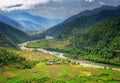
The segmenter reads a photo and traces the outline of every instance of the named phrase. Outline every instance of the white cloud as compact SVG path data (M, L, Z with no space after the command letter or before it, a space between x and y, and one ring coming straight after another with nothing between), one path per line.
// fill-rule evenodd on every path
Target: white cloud
M5 11L9 11L18 10L22 10L31 8L35 6L35 5L46 4L52 1L56 2L59 1L63 1L61 0L3 0L5 1L1 0L0 1L0 10ZM22 5L18 7L16 6L15 8L15 5L19 5L17 4L22 4ZM14 6L14 7L8 8L10 6Z
M96 0L84 0L87 2L94 2Z
M107 4L101 1L98 3L101 5L105 5Z

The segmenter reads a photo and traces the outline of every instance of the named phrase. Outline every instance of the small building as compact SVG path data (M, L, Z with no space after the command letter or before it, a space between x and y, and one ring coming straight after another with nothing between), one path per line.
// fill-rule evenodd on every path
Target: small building
M58 61L55 63L59 64L62 64L62 61Z
M49 60L45 63L48 65L53 65L54 63L54 61L53 60Z
M53 62L48 62L50 61L46 62L47 65L53 65Z

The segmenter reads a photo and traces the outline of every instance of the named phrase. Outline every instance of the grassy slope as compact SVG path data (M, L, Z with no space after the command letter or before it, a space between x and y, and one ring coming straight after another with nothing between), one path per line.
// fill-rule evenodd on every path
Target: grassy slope
M28 60L32 61L39 60L43 62L38 63L34 66L32 68L26 69L25 69L18 67L21 66L21 63L14 63L7 66L4 66L0 68L0 83L26 83L31 81L33 83L57 83L57 82L61 83L65 82L66 83L79 83L77 82L86 83L104 83L108 82L113 83L111 82L115 81L115 83L119 83L120 81L120 71L116 71L103 69L87 68L80 65L68 64L64 64L60 65L56 64L50 65L45 65L47 64L43 61L41 60L48 59L55 59L55 57L48 54L42 53L43 52L39 52L33 51L35 52L29 51L25 51L11 50L11 49L8 51L13 51L11 52L16 53L23 57L25 57L27 61Z
M47 65L43 63L40 63L38 64L31 69L27 69L21 70L11 66L9 67L5 67L0 70L0 82L17 83L23 83L32 81L34 83L34 82L37 83L55 83L59 82L61 83L65 82L70 83L79 83L77 82L85 83L83 82L87 83L89 82L90 83L102 83L100 82L104 83L108 82L113 83L111 82L115 81L115 83L119 83L120 81L120 72L118 71L107 70L101 69L86 68L79 65Z
M37 52L33 51L35 52L29 51L24 51L26 50L22 51L13 51L16 53L23 57L24 57L28 60L32 61L39 60L52 59L56 58L55 57L45 53L41 52Z

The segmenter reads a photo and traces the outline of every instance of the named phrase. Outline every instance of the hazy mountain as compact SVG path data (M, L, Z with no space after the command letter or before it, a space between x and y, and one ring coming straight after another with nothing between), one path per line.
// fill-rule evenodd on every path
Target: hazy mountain
M23 29L23 26L14 20L9 18L2 14L0 14L0 22L2 22L9 25L14 26L12 27L16 28L20 30Z
M26 12L9 12L11 13L7 13L6 16L12 19L21 24L24 28L23 30L26 31L43 31L61 22L62 21L58 20L50 19L38 16L36 16Z

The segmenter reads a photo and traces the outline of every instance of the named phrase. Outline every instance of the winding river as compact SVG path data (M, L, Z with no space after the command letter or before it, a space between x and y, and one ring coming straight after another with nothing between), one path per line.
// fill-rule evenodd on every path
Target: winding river
M120 67L119 66L107 65L109 64L96 63L91 61L83 60L76 60L70 59L66 57L65 58L63 53L56 52L54 51L50 51L40 48L27 48L26 45L31 42L36 42L41 40L35 40L33 41L28 41L17 45L19 46L21 50L27 50L31 51L36 50L42 52L47 53L56 57L59 58L65 59L69 59L69 60L77 63L81 63L79 64L82 65L86 67L98 68L102 68L106 67L108 69L110 67L112 67L112 70L116 70L120 71Z

